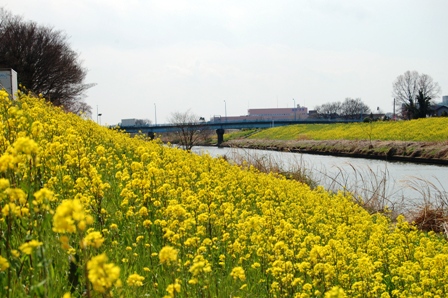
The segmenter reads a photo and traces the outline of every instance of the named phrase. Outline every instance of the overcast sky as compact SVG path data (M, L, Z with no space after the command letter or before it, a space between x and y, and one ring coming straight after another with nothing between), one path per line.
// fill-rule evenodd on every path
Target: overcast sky
M448 94L448 0L285 0L268 1L256 0L199 1L163 0L159 1L133 0L120 1L116 0L0 0L0 6L14 14L66 32L72 48L79 53L84 67L88 69L86 83L97 84L87 92L86 102L92 106L95 121L98 106L102 124L116 124L127 118L150 119L153 123L156 115L158 124L167 122L172 112L190 111L207 119L215 115L245 115L248 108L292 107L295 102L310 109L327 102L342 101L347 97L360 98L374 111L378 107L384 112L393 112L392 83L397 77L409 69L428 74L441 86L443 96Z

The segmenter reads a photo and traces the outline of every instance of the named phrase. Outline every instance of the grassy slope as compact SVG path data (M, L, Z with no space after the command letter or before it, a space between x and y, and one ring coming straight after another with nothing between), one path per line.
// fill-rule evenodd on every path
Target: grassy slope
M303 124L272 128L260 131L249 136L250 139L290 140L365 140L424 141L428 142L439 141L444 141L448 140L448 118L428 118L409 121L396 121L398 122L389 121L366 123L336 124Z
M230 134L226 140L225 146L231 146L257 148L268 148L280 150L355 155L385 158L409 158L422 160L427 159L441 162L448 159L448 118L428 118L409 121L340 124L303 124L272 128L258 131L251 131L248 137L240 137Z

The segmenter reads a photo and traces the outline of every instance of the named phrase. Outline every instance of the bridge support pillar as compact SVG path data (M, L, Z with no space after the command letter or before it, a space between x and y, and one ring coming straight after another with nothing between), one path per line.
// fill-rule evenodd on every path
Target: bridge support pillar
M224 134L225 130L222 128L220 128L216 130L217 136L217 141L218 139L217 145L220 146L224 140Z

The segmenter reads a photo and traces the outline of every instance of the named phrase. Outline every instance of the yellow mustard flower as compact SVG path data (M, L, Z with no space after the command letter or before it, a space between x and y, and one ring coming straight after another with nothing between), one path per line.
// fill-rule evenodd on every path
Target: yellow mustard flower
M140 208L139 212L138 212L141 217L149 216L148 215L148 210L147 208L143 206L143 207Z
M144 277L139 275L140 274L135 273L133 274L131 274L127 279L127 284L130 286L139 287L143 286L143 282L145 279Z
M12 256L16 257L14 258L19 258L20 256L20 252L18 250L14 249L12 250L11 251Z
M245 281L246 279L245 272L243 268L240 266L233 268L230 274L235 280L240 279L238 280Z
M178 251L172 247L170 246L164 246L160 251L158 255L159 255L159 259L161 264L165 264L169 265L177 261Z
M151 221L147 219L148 220L144 220L143 223L144 227L149 228L152 224L152 222Z
M33 154L37 153L37 151L39 147L37 143L33 140L27 137L20 137L13 143L14 148L18 153L22 153L27 155L30 156Z
M55 201L54 194L52 191L46 188L43 188L34 193L34 196L37 203L40 204L44 203L46 199L50 201Z
M202 273L208 273L212 271L211 267L209 263L202 255L199 255L194 258L193 263L190 268L189 271L195 277Z
M85 247L91 246L97 248L98 248L102 245L105 240L100 232L96 231L90 231L87 236L86 235L82 241L82 246Z
M112 263L107 263L108 259L105 253L92 258L87 264L88 274L88 280L92 283L94 290L100 293L108 293L111 288L119 281L120 272L120 268Z
M1 191L5 190L10 187L10 185L9 180L4 178L0 178L0 189Z
M6 258L3 258L1 255L0 258L0 271L5 271L8 267L9 269L10 265Z
M325 293L324 297L327 298L346 298L347 296L342 288L335 286L329 291Z
M72 233L76 232L77 228L81 230L85 230L87 224L93 224L93 217L85 213L83 205L79 199L74 199L72 200L64 200L56 209L56 211L53 217L53 231L61 233ZM78 226L75 224L78 223Z
M20 250L25 254L30 255L33 251L36 248L42 245L43 243L36 240L32 240L23 244L19 247L19 251Z
M174 284L169 284L166 290L169 294L168 298L169 297L175 297L176 295L176 293L180 293L181 291L181 287L180 280L178 279L176 279Z

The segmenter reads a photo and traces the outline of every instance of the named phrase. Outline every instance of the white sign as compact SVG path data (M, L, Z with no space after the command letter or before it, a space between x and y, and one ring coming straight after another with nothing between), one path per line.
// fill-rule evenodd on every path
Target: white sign
M0 69L0 89L5 89L11 96L15 98L17 94L18 89L17 76L17 72L12 69Z

